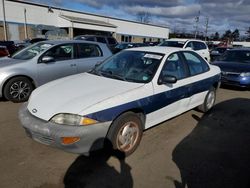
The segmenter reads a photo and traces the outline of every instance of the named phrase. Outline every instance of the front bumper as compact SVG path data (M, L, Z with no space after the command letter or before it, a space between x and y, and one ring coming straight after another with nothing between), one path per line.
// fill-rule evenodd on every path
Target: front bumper
M78 126L60 125L46 121L45 121L34 116L28 111L27 106L27 102L19 109L19 118L28 136L34 140L43 144L49 145L63 150L69 152L81 154L88 153L90 151L99 149L103 146L103 142L107 134L109 128L112 122L104 122L93 125L87 126ZM61 137L80 137L79 141L72 144L65 145L61 141Z
M244 87L242 88L249 87L250 87L250 77L242 77L238 74L228 74L230 73L226 74L225 73L223 74L222 75L221 80L222 84L227 85L235 86L240 87Z

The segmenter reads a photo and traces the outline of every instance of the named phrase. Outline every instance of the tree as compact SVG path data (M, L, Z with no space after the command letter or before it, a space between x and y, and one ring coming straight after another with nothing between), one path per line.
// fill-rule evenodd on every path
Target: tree
M229 39L233 38L232 37L232 33L231 30L226 30L228 31L224 31L226 32L224 33L222 38L226 40Z
M149 23L151 20L151 14L149 12L141 11L142 12L138 12L137 15L137 20L142 23Z
M240 36L239 30L238 29L234 29L236 30L232 33L232 37L234 41L238 40Z
M213 40L219 40L220 38L218 31L217 33L216 31L213 37Z
M248 38L250 38L250 26L247 31L246 30L246 34L248 35Z

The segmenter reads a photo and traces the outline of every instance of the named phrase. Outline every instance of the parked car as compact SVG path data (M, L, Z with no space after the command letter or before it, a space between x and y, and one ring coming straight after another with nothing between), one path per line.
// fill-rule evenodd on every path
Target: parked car
M147 44L141 43L124 42L122 43L121 43L115 46L114 54L115 53L121 52L120 51L128 48L141 47L147 46Z
M0 97L4 97L8 100L15 102L22 102L28 99L33 89L43 84L56 79L70 75L87 71L93 68L95 64L104 60L112 54L106 45L94 42L78 41L47 41L36 43L22 50L11 57L1 58L0 61Z
M223 54L226 50L231 49L233 48L230 47L218 47L216 48L212 50L211 49L210 56L211 62L215 60Z
M73 38L76 40L81 40L94 41L102 43L104 43L109 47L112 52L114 52L115 48L114 50L115 47L118 43L114 37L110 36L94 35L80 35Z
M14 41L0 41L0 46L5 46L7 48L9 56L10 55L14 54L17 50L18 50L15 45Z
M112 56L89 72L68 77L57 80L44 85L36 89L32 94L28 102L23 105L19 112L19 118L28 135L33 139L39 142L56 147L69 152L78 153L88 153L91 147L97 149L103 146L103 140L109 139L114 147L128 155L134 152L140 142L143 130L147 129L193 108L199 106L200 110L205 112L211 109L214 104L216 96L216 89L218 88L220 80L220 69L216 66L210 65L200 56L195 52L183 49L159 47L143 47L141 48L133 48L124 50ZM93 143L98 144L93 146Z
M0 57L4 57L9 55L9 52L6 46L0 46Z
M204 41L193 39L184 39L175 38L167 40L159 44L159 46L177 47L180 48L189 48L195 51L196 52L206 60L209 62L210 62L210 56L209 49L207 45Z
M213 65L215 65L219 66L222 72L222 78L221 80L222 84L227 85L231 85L241 87L250 87L250 49L248 48L237 48L235 49L231 49L226 51L218 60L218 61L213 62Z

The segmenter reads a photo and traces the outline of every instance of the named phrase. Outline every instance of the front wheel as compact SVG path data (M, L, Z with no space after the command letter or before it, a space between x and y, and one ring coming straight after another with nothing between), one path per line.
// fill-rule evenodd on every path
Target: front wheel
M206 96L203 104L198 107L199 110L203 112L207 112L208 111L214 106L216 98L216 91L214 87L212 87L208 92Z
M109 140L110 140L112 144L114 149L118 149L119 151L124 152L126 156L130 155L131 154L135 151L139 144L142 136L143 131L142 126L142 122L140 118L136 114L131 112L127 112L116 119L112 124L107 136Z
M12 101L13 102L22 102L27 101L30 95L34 88L33 85L29 79L25 77L16 77L11 79L10 79L7 83L4 88L4 97L8 100Z

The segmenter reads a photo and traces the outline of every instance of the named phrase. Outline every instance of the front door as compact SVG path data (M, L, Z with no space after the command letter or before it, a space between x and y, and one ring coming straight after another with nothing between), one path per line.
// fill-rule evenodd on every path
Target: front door
M45 56L53 57L55 61L44 63L40 61L37 65L38 79L37 79L39 83L37 84L41 85L53 80L67 76L74 74L78 73L77 72L74 56L75 52L74 54L75 49L73 44L62 44L64 45L59 45L54 47L50 49L42 55L39 59L40 60Z

